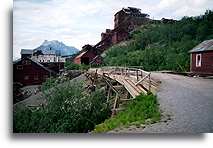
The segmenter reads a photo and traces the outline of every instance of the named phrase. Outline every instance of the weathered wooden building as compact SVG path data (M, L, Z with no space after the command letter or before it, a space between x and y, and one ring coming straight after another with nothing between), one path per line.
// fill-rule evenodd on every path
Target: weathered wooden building
M51 70L57 73L59 73L61 69L64 69L64 62L54 62L48 63L44 62L46 63L41 63L42 65Z
M47 68L41 64L29 58L23 58L18 60L14 62L13 63L13 82L17 82L22 84L25 85L37 85L42 84L45 80L51 76L54 76L56 73L51 70Z
M195 47L191 50L190 51L191 56L190 67L191 72L198 74L208 74L213 75L213 39L209 40L204 41Z
M97 55L96 49L94 48L90 45L86 45L81 48L83 48L81 52L80 51L79 55L76 56L73 61L75 64L86 64L86 65L90 64L90 63Z
M106 32L101 33L101 41L94 46L96 48L100 50L101 51L103 51L112 45L120 42L129 39L129 35L131 31L133 31L136 27L147 24L149 21L150 23L149 15L144 13L141 13L141 9L132 7L127 7L129 8L124 8L116 13L114 16L114 29L106 29Z
M122 41L128 40L130 32L134 30L135 28L144 24L146 24L150 21L149 16L148 14L141 13L141 10L137 8L129 7L128 8L124 8L116 13L114 16L114 29L106 29L106 31L101 33L101 41L97 43L97 44L93 46L89 45L84 46L82 51L74 58L73 62L77 64L88 64L92 63L97 65L101 63L102 58L100 56L101 52L102 53L108 48L114 44L116 44Z

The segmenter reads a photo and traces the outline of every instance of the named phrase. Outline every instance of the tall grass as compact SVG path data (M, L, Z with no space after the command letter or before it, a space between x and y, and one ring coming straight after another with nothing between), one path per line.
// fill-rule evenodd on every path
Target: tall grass
M127 105L126 109L125 110L120 112L115 116L111 118L104 121L105 122L96 126L93 132L96 133L102 132L106 132L115 128L123 126L127 126L133 124L144 124L146 121L146 119L149 119L149 122L155 122L159 120L160 120L160 115L159 108L157 102L156 96L155 96L151 94L146 96L141 94L142 95L137 96L134 101Z

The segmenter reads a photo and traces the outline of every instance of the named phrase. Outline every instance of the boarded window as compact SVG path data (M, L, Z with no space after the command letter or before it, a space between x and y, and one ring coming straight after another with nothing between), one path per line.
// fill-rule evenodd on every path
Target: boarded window
M24 80L29 80L29 76L27 74L25 77L24 75Z
M45 81L48 77L48 75L44 75L43 79L44 78Z
M39 79L38 75L35 75L34 78L34 80L38 80Z
M25 65L30 65L31 63L31 61L27 60L25 60L21 63Z
M17 70L23 70L23 66L21 65L17 65Z
M196 67L201 67L201 63L202 59L201 54L196 54Z

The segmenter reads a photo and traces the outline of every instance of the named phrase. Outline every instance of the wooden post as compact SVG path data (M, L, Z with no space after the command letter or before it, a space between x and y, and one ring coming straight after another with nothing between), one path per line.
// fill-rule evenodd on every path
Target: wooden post
M130 99L131 96L129 92L127 90L127 99Z
M138 70L136 70L137 82L139 78L138 75Z
M149 91L151 91L151 82L150 73L149 76Z
M114 102L112 115L115 115L116 113L116 109L118 100L119 96L118 98L118 93L116 93L115 101Z
M109 87L107 95L107 101L108 103L110 98L111 92L111 88Z

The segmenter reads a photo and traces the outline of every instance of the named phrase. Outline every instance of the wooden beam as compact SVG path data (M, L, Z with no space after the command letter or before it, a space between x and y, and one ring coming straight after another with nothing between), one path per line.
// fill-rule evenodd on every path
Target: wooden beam
M109 102L111 92L111 88L109 87L107 95L107 102Z

